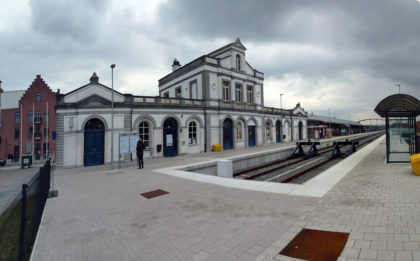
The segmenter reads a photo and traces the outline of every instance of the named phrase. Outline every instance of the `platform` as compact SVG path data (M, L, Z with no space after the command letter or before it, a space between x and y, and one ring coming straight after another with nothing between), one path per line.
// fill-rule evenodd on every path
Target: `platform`
M235 188L206 183L160 173L154 170L210 160L221 155L214 153L168 159L146 160L146 168L140 170L133 167L122 169L116 173L111 173L104 167L88 168L56 171L56 187L59 191L59 198L48 199L42 222L31 260L235 260L292 260L278 254L302 228L308 228L351 233L339 260L420 260L420 177L412 175L409 164L385 164L386 145L383 139L363 155L358 152L332 169L319 175L318 185L329 183L328 188L320 186L321 191L315 190L317 195L296 195ZM170 193L148 199L139 194L161 189ZM236 156L238 151L231 151L222 155Z

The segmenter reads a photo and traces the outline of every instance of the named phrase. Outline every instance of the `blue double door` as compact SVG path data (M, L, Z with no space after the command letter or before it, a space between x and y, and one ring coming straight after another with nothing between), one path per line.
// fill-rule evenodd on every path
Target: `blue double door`
M89 166L100 165L104 164L104 133L105 131L103 123L98 119L95 118L88 121L85 126L84 137L84 166Z
M223 150L228 150L233 148L233 123L231 119L226 119L223 123Z
M178 142L178 136L177 129L178 129L176 120L172 118L169 118L165 120L163 127L163 153L164 157L170 157L177 156L178 152L177 146Z
M255 146L255 126L248 126L248 147L252 147Z
M276 124L276 142L279 143L281 142L281 125L280 121L277 121Z

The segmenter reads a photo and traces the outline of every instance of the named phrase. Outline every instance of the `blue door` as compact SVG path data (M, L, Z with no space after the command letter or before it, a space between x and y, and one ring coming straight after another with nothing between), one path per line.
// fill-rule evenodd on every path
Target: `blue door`
M177 123L173 118L169 118L165 120L163 128L163 153L164 157L170 157L177 156L178 151L177 150L177 146L178 142L177 137Z
M88 121L85 126L84 139L84 166L89 166L100 165L104 164L104 126L101 120L95 118Z
M248 126L248 146L251 147L255 146L255 126Z
M303 132L303 126L302 122L299 122L298 126L299 132L299 140L302 140L303 136L302 138Z
M228 119L226 119L223 123L223 150L228 150L233 148L233 125L232 120Z
M276 142L279 143L281 142L281 125L280 121L277 121L276 124Z

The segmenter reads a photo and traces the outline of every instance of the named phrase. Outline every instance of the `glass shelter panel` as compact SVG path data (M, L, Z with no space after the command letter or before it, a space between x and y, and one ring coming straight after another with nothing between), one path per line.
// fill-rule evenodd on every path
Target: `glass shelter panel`
M388 162L409 162L409 156L415 153L415 134L414 121L413 117L390 117L388 123L387 129L388 147L389 145L388 154Z

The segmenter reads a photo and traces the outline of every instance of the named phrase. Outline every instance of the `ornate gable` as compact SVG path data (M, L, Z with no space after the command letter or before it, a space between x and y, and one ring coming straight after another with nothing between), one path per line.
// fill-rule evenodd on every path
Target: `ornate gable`
M108 100L101 96L94 94L76 103L76 106L80 108L97 108L110 107L111 105L111 101Z

